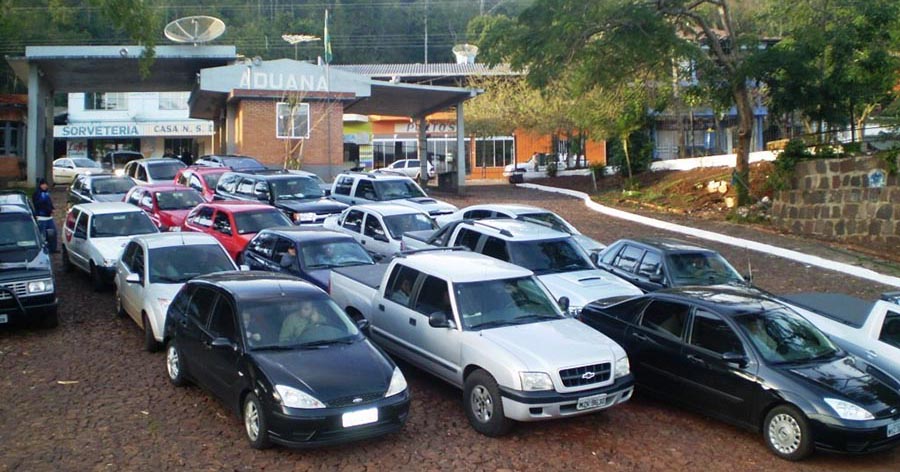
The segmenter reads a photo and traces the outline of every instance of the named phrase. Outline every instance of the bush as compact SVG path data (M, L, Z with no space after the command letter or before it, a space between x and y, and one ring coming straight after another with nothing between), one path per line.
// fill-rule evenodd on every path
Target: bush
M774 162L774 171L768 178L768 186L773 190L784 190L788 187L795 168L798 162L814 157L810 152L803 141L798 139L792 139L777 156Z
M590 165L591 171L595 179L599 179L603 178L606 174L606 164L597 162L599 163L594 163Z
M556 177L558 173L558 163L556 162L549 162L546 166L546 173L548 177Z
M649 170L653 154L653 145L649 135L644 132L635 132L630 135L629 140L629 148L632 167L632 173L637 174ZM628 173L627 163L621 141L616 139L607 141L607 161L609 165L618 166L620 174L627 177Z

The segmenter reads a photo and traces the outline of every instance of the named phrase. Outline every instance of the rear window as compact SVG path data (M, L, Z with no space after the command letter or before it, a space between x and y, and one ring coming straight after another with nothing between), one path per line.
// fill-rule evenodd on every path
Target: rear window
M174 160L173 162L157 163L147 165L147 170L149 177L155 180L173 180L176 175L181 168L185 167L185 164Z
M291 226L290 220L278 210L273 209L271 210L249 211L240 212L233 215L239 234L243 234L256 233L264 229L277 226Z
M100 238L126 236L153 233L159 232L147 215L140 211L123 213L94 215L91 222L90 236Z

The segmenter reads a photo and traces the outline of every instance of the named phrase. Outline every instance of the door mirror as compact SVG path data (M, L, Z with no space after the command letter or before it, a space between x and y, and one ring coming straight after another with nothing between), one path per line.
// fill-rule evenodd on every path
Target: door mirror
M744 281L749 285L753 284L752 283L752 274L747 273L749 274L744 274L743 277Z
M568 297L564 296L558 299L558 304L560 308L564 313L568 313L568 312L570 305L570 300Z
M134 284L140 284L141 282L141 278L139 274L135 273L131 273L126 276L126 282Z
M242 271L250 271L251 269L250 265L242 264L239 266L239 270Z
M598 266L599 264L599 254L596 252L591 252L589 256L590 259L594 266Z
M654 274L649 274L648 278L650 282L659 284L663 284L664 280L664 277L660 274L656 273Z
M369 328L370 324L368 319L361 317L361 318L355 321L355 323L357 327L360 331L364 333L368 333Z
M237 351L238 347L236 344L227 338L223 337L219 337L212 340L210 344L213 348L222 349L228 348L233 350Z
M436 328L450 328L451 326L446 313L439 311L432 313L429 317L429 326Z
M748 361L747 357L743 354L733 352L729 352L721 355L721 359L725 362L731 364L735 364L740 367L744 367L747 365Z

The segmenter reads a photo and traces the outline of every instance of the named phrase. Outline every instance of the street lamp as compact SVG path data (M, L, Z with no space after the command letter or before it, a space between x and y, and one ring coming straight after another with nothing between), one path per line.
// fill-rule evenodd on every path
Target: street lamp
M282 39L288 43L294 46L295 50L295 60L298 60L297 46L299 43L312 42L322 39L314 35L302 34L286 34L288 33L282 35Z

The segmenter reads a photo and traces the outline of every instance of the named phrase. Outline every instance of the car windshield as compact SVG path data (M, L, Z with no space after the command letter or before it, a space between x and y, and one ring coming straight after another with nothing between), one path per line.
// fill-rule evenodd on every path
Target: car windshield
M304 299L294 296L253 299L241 310L241 321L247 345L253 350L295 350L327 348L332 345L356 342L363 338L356 326L336 304L325 296Z
M90 236L94 238L115 237L154 233L159 232L147 215L141 211L134 211L132 212L118 213L94 215L91 220Z
M73 158L72 161L77 168L100 168L101 166L100 164L92 160L84 158Z
M454 289L457 306L463 330L476 330L502 326L530 323L546 320L561 319L562 315L557 305L551 300L533 277L516 278L455 284Z
M338 267L359 265L374 264L373 260L360 244L355 241L344 240L346 241L330 241L318 243L301 244L301 255L303 267L309 270Z
M400 239L404 233L414 231L431 230L435 230L439 227L431 218L424 214L420 213L405 214L388 216L383 218L385 224L393 239Z
M521 214L518 219L526 221L535 222L539 224L543 224L548 226L555 230L569 234L572 234L572 230L561 218L554 214L549 212L542 212L540 213Z
M223 157L222 160L225 166L229 167L236 171L246 171L265 170L266 167L253 158L243 157Z
M571 237L563 239L525 241L517 242L512 240L509 244L511 262L531 270L537 275L593 269L594 268L589 259Z
M149 260L149 277L150 283L184 283L194 277L205 274L223 271L231 271L237 269L226 252L218 244L204 244L202 245L178 246L163 247L150 249L148 256ZM185 257L186 252L190 257Z
M263 210L238 212L234 214L235 223L238 230L238 234L245 234L256 233L264 229L277 226L290 226L291 222L284 214L274 208L270 210Z
M776 309L765 312L741 315L734 318L739 327L750 339L753 345L769 363L791 363L812 361L832 357L840 351L828 338L824 333L800 316L786 309Z
M27 196L21 193L0 193L0 204L11 204L25 207L29 207L29 202Z
M158 206L160 210L175 210L190 209L203 202L203 200L198 192L192 189L185 190L158 192L155 193Z
M383 201L401 199L425 197L424 192L411 180L401 179L403 180L392 180L374 181L375 189L379 200Z
M185 164L178 161L171 162L157 163L147 165L147 172L150 178L157 180L173 180L176 175L181 168L185 167Z
M122 177L124 178L112 178L93 180L91 185L93 193L97 195L108 194L122 194L126 193L134 186L134 182L129 178Z
M202 176L207 185L208 189L215 189L217 185L219 180L223 173L203 173Z
M16 213L0 214L0 225L3 229L0 233L0 263L19 263L33 260L41 246L36 224L30 214Z
M274 179L269 182L275 199L280 200L306 199L313 198L320 198L324 196L322 191L318 184L314 179L307 177L297 177L286 179Z
M667 255L669 269L675 285L679 286L690 285L745 284L744 278L720 255L714 252L694 252L692 253L676 253Z

